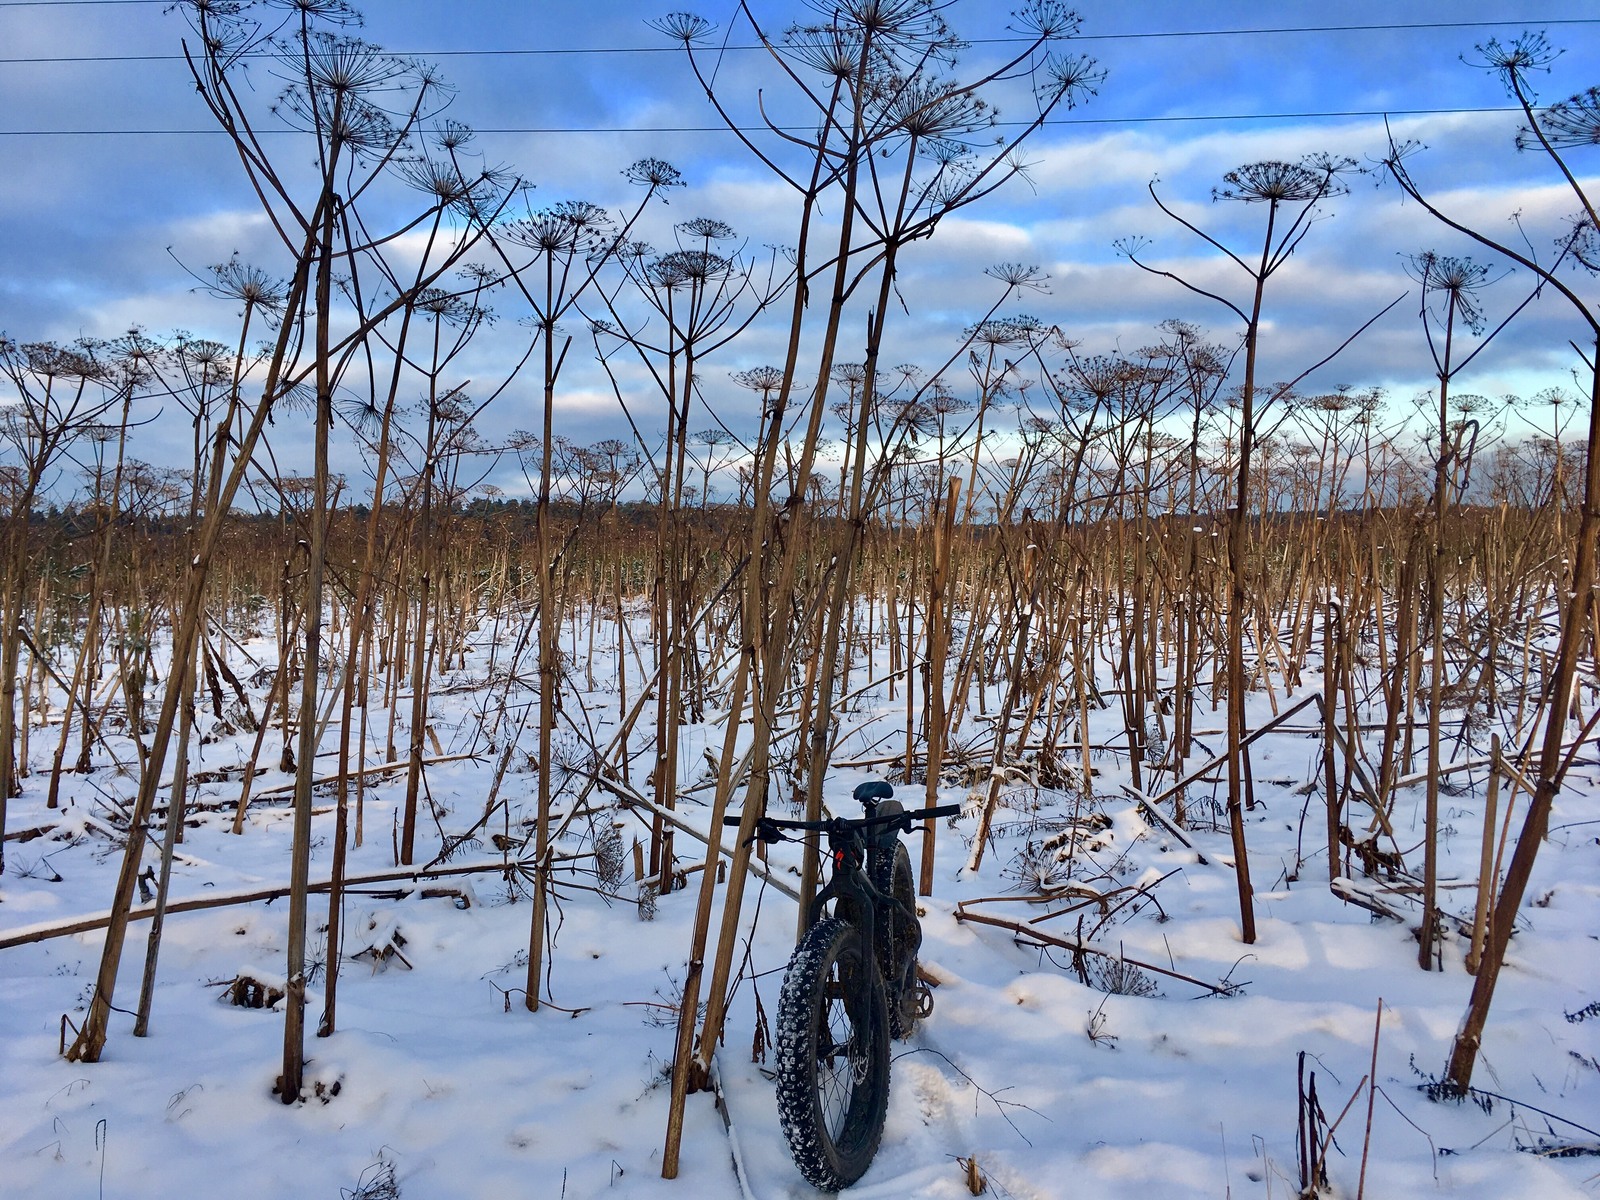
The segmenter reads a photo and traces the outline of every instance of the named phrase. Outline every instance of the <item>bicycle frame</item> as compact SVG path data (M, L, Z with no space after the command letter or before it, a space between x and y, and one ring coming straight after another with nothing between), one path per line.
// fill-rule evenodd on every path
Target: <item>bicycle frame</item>
M884 895L873 883L867 870L868 856L876 847L869 848L861 823L836 817L826 828L832 867L826 884L810 902L807 919L808 928L823 918L825 904L840 898L855 902L856 924L861 928L868 945L875 945L879 905L895 902L893 897ZM882 977L875 955L869 955L870 972L880 984L889 984Z
M918 819L954 816L962 810L956 804L908 812L892 801L893 812L880 812L880 802L889 799L889 785L869 782L856 788L855 797L866 807L867 815L861 818L836 817L819 821L802 821L765 817L758 818L753 838L769 844L785 840L784 831L827 834L831 870L825 885L810 902L807 913L807 928L824 918L827 903L843 899L853 906L853 921L860 927L868 945L876 945L878 923L886 918L888 905L905 906L897 897L882 892L873 882L871 872L878 855L893 854L901 833L913 830ZM893 1004L903 987L904 981L886 979L874 954L870 971L876 985L886 988ZM725 825L738 826L740 817L725 816ZM917 921L915 911L904 913L909 922Z
M815 1187L834 1192L855 1182L868 1169L883 1134L889 1087L890 1038L906 1038L917 1020L928 1015L932 998L916 976L917 952L922 940L909 864L898 835L912 830L916 819L957 814L958 805L908 812L892 800L893 788L876 780L856 787L854 797L865 805L866 817L803 821L758 817L752 839L768 843L786 840L786 830L806 837L827 834L830 865L827 880L808 906L806 924L785 974L778 1005L776 1082L779 1118L798 1169ZM739 825L742 818L726 815L726 824Z

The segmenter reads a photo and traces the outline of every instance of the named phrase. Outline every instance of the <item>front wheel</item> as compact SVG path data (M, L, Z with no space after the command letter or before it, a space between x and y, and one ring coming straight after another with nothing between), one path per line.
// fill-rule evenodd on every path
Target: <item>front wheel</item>
M889 1019L882 987L875 985L868 949L859 928L835 917L812 925L792 954L779 1000L777 1042L777 1096L780 1120L796 1164L807 1181L820 1190L837 1191L858 1181L874 1157L883 1132L889 1085Z

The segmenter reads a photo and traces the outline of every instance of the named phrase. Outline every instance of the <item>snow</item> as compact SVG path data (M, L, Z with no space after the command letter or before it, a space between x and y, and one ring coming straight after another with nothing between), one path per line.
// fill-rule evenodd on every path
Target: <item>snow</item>
M1019 894L1012 862L1034 813L1072 815L1071 801L1008 775L984 867L957 880L977 818L940 822L936 894L925 899L923 963L936 981L934 1014L894 1050L889 1113L881 1150L853 1197L967 1197L970 1163L997 1197L1021 1200L1290 1197L1297 1191L1296 1080L1302 1053L1330 1122L1350 1101L1328 1163L1333 1196L1354 1197L1365 1161L1365 1195L1558 1200L1596 1195L1596 1159L1540 1155L1540 1145L1595 1145L1600 1124L1600 1017L1569 1019L1600 999L1594 768L1579 766L1559 800L1496 997L1475 1084L1518 1103L1434 1103L1418 1087L1442 1070L1471 987L1458 934L1446 936L1443 972L1420 972L1412 931L1332 895L1319 843L1316 743L1286 731L1255 743L1258 806L1247 818L1260 936L1242 944L1227 830L1210 828L1212 785L1190 788L1190 850L1125 796L1126 757L1096 754L1095 800L1111 827L1076 843L1075 891L1045 904L999 900L972 909L1026 925L1057 907L1080 906L1033 927L1067 941L1093 932L1095 945L1229 989L1226 996L1159 974L1150 996L1101 991L1109 960L1089 960L1086 984L1063 948L1018 945L1009 930L957 920L958 902ZM792 901L752 879L744 907L755 977L740 981L716 1064L725 1113L709 1093L688 1098L679 1179L660 1179L674 1033L668 1008L684 975L698 874L645 922L632 902L631 852L618 899L563 885L548 1000L536 1014L523 1006L530 904L495 872L436 881L460 894L428 897L406 882L371 885L404 896L348 895L336 1034L307 1040L307 1099L285 1107L272 1092L282 1051L282 1013L224 1003L225 986L241 974L282 988L288 907L280 900L169 915L148 1038L131 1037L132 1017L116 1013L103 1062L74 1065L59 1056L63 1017L81 1022L104 935L98 930L0 949L0 1189L4 1197L210 1195L380 1196L387 1170L405 1198L678 1196L706 1200L813 1196L787 1155L767 1063L750 1062L757 1004L771 1021L796 925ZM9 843L0 889L0 937L105 910L121 854L96 825L98 787L125 796L133 783L109 767L64 779L64 814L44 811L42 774L10 806L12 831L58 823L56 835ZM173 871L174 902L285 884L290 827L276 769L260 778L243 837L231 835L232 804L195 814ZM427 780L446 832L463 833L481 813L495 755L430 766ZM394 870L390 831L403 797L403 773L369 781L365 844L349 852L349 875ZM1484 789L1480 771L1469 794L1446 796L1445 880L1475 879ZM430 714L448 755L471 749L482 680L438 693ZM132 925L115 1003L135 1006L148 922ZM604 734L614 727L616 696L599 690L567 697ZM839 769L826 782L829 806L845 814L864 772ZM334 816L318 809L312 879L328 877ZM684 738L685 771L700 772L721 724ZM207 769L237 763L248 749L230 738L202 748ZM1380 999L1383 1004L1369 1145L1365 1088ZM534 776L510 775L501 788L526 816ZM1405 793L1396 817L1403 843L1422 799L1420 786ZM1119 713L1107 708L1091 731L1097 744L1121 737ZM849 723L867 731L884 695L871 692ZM495 822L457 862L489 860ZM1451 911L1471 917L1472 888L1442 892ZM797 845L771 849L780 876L800 862ZM1160 902L1128 904L1095 929L1132 886ZM201 799L227 800L239 784L204 784ZM635 779L649 770L643 737L633 742ZM1271 718L1265 695L1251 697L1253 727ZM684 819L703 830L709 812L686 800ZM312 930L326 924L326 896L312 897ZM308 1031L321 1011L320 977L313 979ZM629 847L645 825L622 812ZM966 787L950 781L940 802L960 802ZM391 944L403 957L355 956ZM847 738L839 759L868 752ZM688 867L698 842L677 843Z

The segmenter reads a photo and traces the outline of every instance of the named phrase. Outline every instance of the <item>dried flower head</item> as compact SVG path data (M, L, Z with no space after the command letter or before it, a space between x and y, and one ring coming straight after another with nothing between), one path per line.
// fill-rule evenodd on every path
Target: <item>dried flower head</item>
M703 250L688 249L672 251L655 260L646 268L646 279L655 286L671 289L686 286L699 286L716 279L728 277L734 263L727 257Z
M503 236L515 243L544 254L586 253L605 240L610 226L610 214L601 206L582 200L576 201L563 201L505 226Z
M783 380L783 371L775 366L765 365L734 373L731 377L736 384L750 390L768 394L781 387Z
M841 81L850 80L857 76L861 63L862 39L858 30L831 26L797 26L787 29L783 36L783 46L787 55L823 75Z
M1275 160L1268 160L1244 165L1223 175L1226 187L1213 190L1213 198L1219 200L1237 200L1247 203L1308 203L1342 193L1347 190L1338 180L1339 175L1356 167L1354 160L1316 154L1293 164Z
M273 277L260 268L243 263L236 252L228 261L208 268L214 282L206 288L212 295L241 302L251 309L258 309L271 314L277 314L286 302L286 286L282 280Z
M706 240L731 240L738 236L732 227L719 220L701 217L680 223L674 228L680 233L694 238Z
M882 103L882 118L888 127L920 139L936 139L955 141L994 126L998 115L991 106L968 89L946 80L933 79L919 75L908 81L895 80Z
M968 329L965 334L979 344L993 347L1027 345L1046 333L1047 329L1039 319L1030 315L1020 314L1014 316L988 319Z
M985 269L985 274L1011 287L1023 287L1045 292L1049 277L1039 266L1010 262L1002 262Z
M1534 71L1548 71L1550 65L1559 55L1542 31L1525 31L1506 44L1495 37L1474 47L1480 56L1480 61L1462 60L1500 75L1510 94L1519 97L1525 75Z
M1052 55L1037 82L1038 102L1042 105L1064 103L1069 110L1088 98L1097 94L1107 75L1106 69L1092 56L1078 54L1074 55Z
M1581 213L1569 219L1568 231L1555 241L1559 253L1571 256L1578 265L1592 273L1600 273L1600 231L1587 213Z
M657 189L685 186L680 172L671 164L657 158L645 157L629 165L622 173L629 182Z
M646 24L686 47L707 39L718 27L708 19L695 14L680 11L670 13L660 18L647 20Z
M87 380L102 378L107 371L96 357L94 343L81 339L71 347L52 342L25 343L21 347L21 357L28 371L42 378L79 378Z
M345 0L267 0L270 6L288 10L306 20L316 20L344 26L360 26L363 22L360 12Z
M1551 105L1539 118L1539 126L1546 140L1555 148L1569 148L1600 145L1600 88L1591 87L1584 91ZM1516 141L1517 149L1525 149L1536 142L1533 131L1526 129L1519 131Z
M1442 255L1430 250L1406 257L1406 271L1422 285L1424 306L1432 299L1443 299L1449 311L1475 333L1480 332L1483 324L1483 311L1476 294L1488 281L1489 267L1475 262L1469 257Z
M1074 37L1081 29L1082 21L1078 13L1059 0L1029 0L1022 7L1012 12L1010 28L1015 32L1030 37L1046 39Z

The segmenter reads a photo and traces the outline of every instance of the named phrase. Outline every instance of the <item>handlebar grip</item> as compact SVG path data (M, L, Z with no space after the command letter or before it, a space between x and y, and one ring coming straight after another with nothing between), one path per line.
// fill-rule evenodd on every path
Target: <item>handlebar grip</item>
M722 822L723 825L729 827L739 827L742 821L742 816L738 815L725 815Z
M963 810L963 806L959 804L954 804L934 807L909 814L914 817L933 819L960 815Z

